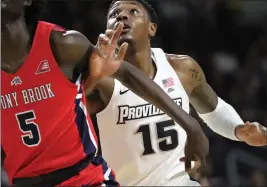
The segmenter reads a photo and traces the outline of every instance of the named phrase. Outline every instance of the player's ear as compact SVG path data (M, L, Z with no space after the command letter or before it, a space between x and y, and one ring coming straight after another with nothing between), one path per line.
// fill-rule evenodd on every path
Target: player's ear
M156 34L157 29L157 25L154 23L149 23L149 27L148 30L149 28L149 33L150 37L154 37Z
M32 4L32 0L25 0L24 2L24 6L31 6Z

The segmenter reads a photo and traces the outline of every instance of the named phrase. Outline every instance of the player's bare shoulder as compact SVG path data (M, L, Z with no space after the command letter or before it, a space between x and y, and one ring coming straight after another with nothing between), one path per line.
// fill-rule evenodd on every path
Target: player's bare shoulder
M176 72L183 85L186 89L189 92L204 81L206 81L204 73L202 69L196 61L191 57L186 55L166 54L167 59L168 61Z
M90 41L81 33L77 31L72 30L64 31L59 31L53 30L51 34L51 38L50 38L52 50L59 64L76 64L80 62L86 56L88 57L87 53L94 47Z

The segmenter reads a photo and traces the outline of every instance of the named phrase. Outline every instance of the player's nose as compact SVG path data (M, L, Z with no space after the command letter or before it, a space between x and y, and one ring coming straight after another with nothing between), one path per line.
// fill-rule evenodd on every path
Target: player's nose
M117 17L117 21L129 20L127 19L129 19L128 14L124 11L122 11Z

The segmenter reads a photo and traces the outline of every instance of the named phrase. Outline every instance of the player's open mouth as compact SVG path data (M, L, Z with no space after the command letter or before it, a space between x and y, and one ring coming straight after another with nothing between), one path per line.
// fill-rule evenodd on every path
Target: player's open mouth
M129 32L131 29L131 28L128 24L124 23L124 26L121 34L125 34Z
M125 22L118 22L117 24L116 22L115 29L113 30L117 29L120 23L123 23L123 28L121 34L122 35L127 33L132 30L131 29L131 28L130 24L129 24Z

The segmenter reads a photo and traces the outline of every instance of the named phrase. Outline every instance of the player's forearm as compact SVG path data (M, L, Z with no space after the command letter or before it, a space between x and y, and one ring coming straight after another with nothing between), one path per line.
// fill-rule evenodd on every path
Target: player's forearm
M215 110L209 113L205 114L199 114L199 115L208 125L213 131L220 135L233 140L240 141L236 134L236 130L239 126L244 124L243 120L240 117L233 107L224 101L220 98L218 98L218 104Z
M196 119L202 128L206 127L207 125L202 118L200 118L199 114L197 112L194 107L190 104L190 109L189 114Z
M87 94L91 93L94 89L94 88L101 79L100 78L96 78L92 77L88 76L90 77L87 77L86 82L85 80L84 87L85 93Z
M209 87L208 88L207 86L205 91L201 93L193 93L191 97L190 96L190 101L191 103L197 111L199 115L209 127L211 129L216 133L229 139L233 140L240 141L238 137L236 135L236 131L237 127L243 124L245 124L244 123L238 114L232 106L227 103L217 96L215 92Z
M151 103L161 110L163 111L175 121L188 133L192 132L192 131L200 128L200 127L196 120L193 118L183 110L152 80L146 76L139 70L135 67L126 62L124 62L118 72L113 77L121 82L132 91L138 95L142 98Z

